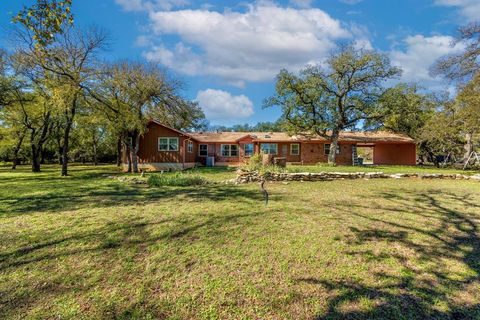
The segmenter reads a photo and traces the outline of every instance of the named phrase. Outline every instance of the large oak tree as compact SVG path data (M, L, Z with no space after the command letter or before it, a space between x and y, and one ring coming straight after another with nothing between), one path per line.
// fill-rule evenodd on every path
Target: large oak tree
M388 57L384 54L373 51L355 48L351 45L341 47L332 54L325 64L305 67L298 75L283 69L277 77L276 88L276 94L265 101L265 106L281 106L283 115L290 132L317 135L327 138L331 143L328 159L329 164L335 164L339 135L342 130L355 129L360 121L370 121L382 117L384 110L377 101L386 90L383 86L386 81L401 74L401 70L391 65Z

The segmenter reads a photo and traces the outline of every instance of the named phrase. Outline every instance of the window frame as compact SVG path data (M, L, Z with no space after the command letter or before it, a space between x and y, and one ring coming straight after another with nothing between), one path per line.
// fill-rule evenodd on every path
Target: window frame
M265 154L276 155L278 155L278 143L260 143L260 151L263 153L265 153L262 147L264 145L268 145L270 146L275 145L275 153L270 153L271 149L269 146L269 152Z
M161 136L163 137L158 137L157 142L157 148L159 152L178 152L179 150L179 144L180 140L179 137L167 137ZM166 150L162 150L160 146L160 140L162 139L166 139L167 141L167 148ZM174 150L170 150L171 143L170 141L172 140L176 140L176 149Z
M239 145L237 144L221 144L220 153L222 158L223 157L238 157L239 155ZM236 154L234 155L232 155L232 146L235 146L236 148ZM225 147L228 146L228 155L224 155L224 147Z
M244 143L243 146L244 153L244 157L250 157L254 155L255 154L255 150L254 143ZM246 145L251 145L252 147L251 154L247 154L246 151Z
M193 141L189 141L191 140L187 141L187 152L189 153L193 153L194 145L193 146Z
M331 143L325 143L324 146L324 155L329 155L329 153L326 153L326 148L327 144L329 146L328 149L330 153L330 149ZM340 153L340 148L341 150L340 144L337 144L336 156L337 155L341 154Z
M290 146L290 155L292 155L296 156L300 155L300 143L291 143ZM293 153L293 146L296 145L298 147L297 152L298 153Z
M198 151L198 156L204 157L208 156L208 144L199 144ZM201 151L202 147L201 149L202 146L206 146L206 150L203 150L207 153L204 155L201 154L202 149Z

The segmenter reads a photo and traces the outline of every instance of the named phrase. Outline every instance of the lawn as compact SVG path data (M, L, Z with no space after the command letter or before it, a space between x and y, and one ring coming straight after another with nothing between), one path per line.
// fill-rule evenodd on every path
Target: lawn
M122 182L103 176L117 173L113 166L74 166L70 177L60 178L58 167L47 167L42 173L32 174L23 166L14 172L5 167L0 170L0 319L328 319L480 319L480 182L471 181L429 180L414 179L344 180L325 182L270 183L266 185L271 195L269 205L265 206L257 184L239 185L211 184L192 187L166 187L156 188ZM231 168L197 170L198 174L217 182L234 176Z

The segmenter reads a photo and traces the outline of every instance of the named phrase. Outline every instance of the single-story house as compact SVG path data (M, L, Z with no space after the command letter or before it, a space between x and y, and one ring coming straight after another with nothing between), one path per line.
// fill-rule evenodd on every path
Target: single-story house
M153 120L148 123L146 132L140 139L138 155L139 168L146 170L182 169L193 167L197 164L206 164L209 157L209 162L219 166L230 165L238 165L247 161L249 157L260 152L286 158L287 163L300 164L314 164L327 161L330 145L328 140L319 136L291 135L284 132L203 132L187 133L167 126ZM357 148L362 147L373 148L373 164L392 165L416 165L416 145L412 139L404 135L381 131L373 132L352 132L348 131L340 133L339 144L336 158L338 164L347 165L353 165L356 154ZM124 164L126 159L124 155Z

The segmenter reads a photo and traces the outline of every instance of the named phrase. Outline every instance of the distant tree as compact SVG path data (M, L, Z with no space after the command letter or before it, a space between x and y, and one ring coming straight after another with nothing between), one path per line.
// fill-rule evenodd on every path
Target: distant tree
M391 65L387 56L378 52L358 49L350 45L342 47L330 56L325 65L310 66L302 70L299 76L285 70L281 71L277 77L276 88L276 94L265 101L265 106L280 106L288 129L293 132L320 135L330 140L331 144L328 160L330 164L336 164L336 153L340 131L347 129L353 129L361 121L370 121L381 118L383 109L377 102L385 90L382 84L387 80L399 75L401 70Z
M474 74L480 71L480 23L476 22L461 27L455 40L451 46L461 43L465 44L465 50L459 53L450 54L442 57L436 62L432 68L432 73L445 75L448 79L459 80L470 79Z

